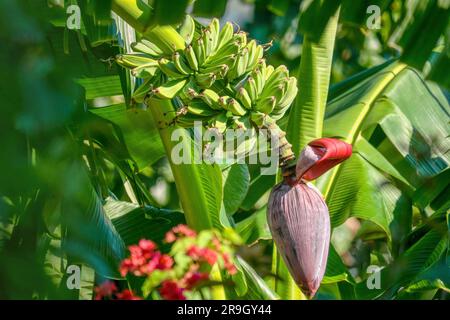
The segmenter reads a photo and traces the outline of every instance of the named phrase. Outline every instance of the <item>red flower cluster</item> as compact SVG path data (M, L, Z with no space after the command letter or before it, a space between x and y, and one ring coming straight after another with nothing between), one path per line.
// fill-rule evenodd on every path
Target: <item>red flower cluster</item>
M124 259L120 266L120 272L122 276L126 276L126 274L131 273L137 276L142 276L151 274L155 270L166 270L171 268L173 264L173 259L167 255L155 250L156 248L155 243L149 240L141 239L138 245L129 246L130 258Z
M165 236L165 240L167 243L171 243L176 241L178 237L194 237L197 235L195 231L191 229L188 226L181 224L174 227L169 231L167 232Z
M106 299L113 300L111 299L120 300L142 300L142 298L135 296L134 295L132 291L128 289L124 289L122 292L118 292L118 289L114 282L110 281L106 281L104 282L94 289L95 293L95 300L101 300Z
M185 289L180 287L176 281L172 280L166 280L164 281L163 281L162 285L159 291L162 297L166 300L186 300L186 298L183 293Z
M207 248L201 248L197 246L193 245L186 252L188 256L195 260L205 261L211 266L215 264L217 260L217 254L214 250Z

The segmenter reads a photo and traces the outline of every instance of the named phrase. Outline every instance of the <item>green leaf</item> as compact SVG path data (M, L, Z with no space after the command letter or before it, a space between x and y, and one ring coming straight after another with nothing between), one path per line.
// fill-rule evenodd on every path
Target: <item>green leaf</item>
M353 277L351 275L348 271L346 267L343 263L339 255L336 251L333 245L331 244L329 249L329 253L327 263L327 265L324 277L321 284L329 284L338 282L342 281L346 281L350 283L354 283Z
M337 14L332 17L324 27L324 31L317 40L310 39L308 35L304 37L298 80L299 93L295 102L290 111L287 129L287 139L291 143L294 154L298 155L303 147L312 140L321 137L329 84L333 51L336 33L338 18ZM314 21L315 29L320 21L323 21L321 17L314 17ZM335 5L339 1L326 1L326 7ZM312 8L315 4L324 1L313 1Z
M164 150L155 124L151 115L148 111L139 109L127 109L124 104L120 104L107 107L89 109L91 112L109 121L120 128L127 148L131 156L136 162L139 168L142 169L158 160L164 156Z
M234 164L222 171L223 189L224 196L223 203L225 208L226 214L230 216L234 214L239 208L242 202L246 196L249 188L250 176L248 168L246 164Z
M115 75L107 76L88 78L80 78L75 81L82 86L85 90L85 98L89 100L100 97L106 97L118 95L121 95L122 93L121 85L119 76Z
M235 228L243 240L246 244L251 245L260 240L268 240L272 238L268 225L267 220L267 208L263 206L263 208L253 213L248 217L237 223Z
M326 31L330 26L330 20L334 20L333 16L336 14L341 3L341 0L332 1L320 0L308 0L301 2L298 31L305 34L315 42L319 42L319 39L324 39ZM331 45L331 50L334 48Z
M248 289L245 298L253 300L271 300L278 299L277 294L272 291L265 282L247 262L241 258L242 257L237 256L236 262L238 266L242 271L244 273Z
M129 202L119 201L108 198L104 206L105 212L111 220L113 224L127 246L138 243L141 238L153 240L160 247L165 248L164 237L166 232L176 225L184 222L184 215L180 212L148 206L143 207Z
M432 229L390 265L384 268L380 272L380 289L374 288L370 290L367 286L366 281L356 284L356 292L358 299L371 299L379 297L385 294L387 299L392 295L402 286L428 267L434 264L439 258L445 250L447 245L447 238L442 236L442 230L436 229Z
M287 10L288 11L290 3L290 0L271 0L268 6L268 9L278 16L282 16L286 15Z
M156 0L154 3L154 10L155 20L156 24L162 25L166 25L175 24L180 22L184 19L186 10L190 0L173 0L169 1L165 0Z
M193 14L197 16L206 17L221 17L224 13L226 8L227 0L213 0L215 1L207 0L196 0L194 4Z

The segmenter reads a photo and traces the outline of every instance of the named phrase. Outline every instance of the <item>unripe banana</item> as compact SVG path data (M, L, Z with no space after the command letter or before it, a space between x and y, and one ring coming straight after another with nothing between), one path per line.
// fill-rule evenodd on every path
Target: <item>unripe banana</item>
M173 57L172 55L172 60L176 68L180 73L186 75L188 75L193 72L192 71L185 61L185 58L178 52L174 52Z
M143 103L153 88L153 80L152 78L148 78L133 92L132 99L138 103Z
M257 95L260 95L263 89L265 84L265 80L263 75L261 69L257 68L251 73L251 77L254 79L256 87Z
M191 45L188 45L185 49L185 53L186 59L191 69L197 71L198 69L198 63L197 58L193 49Z
M135 68L131 70L131 74L135 77L140 78L149 78L153 77L158 69L158 64L155 65L153 64L149 65L143 65Z
M252 102L256 102L258 98L258 94L256 85L255 80L251 77L249 77L246 82L244 86L244 87L248 93Z
M181 78L186 77L186 75L179 72L174 63L164 58L162 58L157 61L162 72L171 78Z
M281 65L274 71L273 71L268 79L266 79L266 82L261 94L260 95L261 99L264 99L266 97L271 95L278 85L283 84L288 80L289 74L287 69L285 65Z
M244 87L240 87L242 88L239 88L237 93L236 96L242 104L246 109L252 109L252 101L249 94L245 88Z
M206 119L202 116L195 115L193 114L188 112L187 114L181 115L180 116L176 118L176 124L182 127L188 128L192 128L197 120L202 122Z
M198 63L199 66L201 66L205 60L206 58L206 56L204 44L203 40L200 38L194 43L193 47Z
M277 104L276 110L277 108L281 109L288 108L296 97L298 91L297 84L297 79L294 77L290 77L287 84L285 92L283 96Z
M228 79L231 80L238 78L242 75L243 75L246 69L248 61L249 56L248 49L244 48L240 54L239 53L237 59L234 64L230 69L228 75Z
M246 71L249 71L255 68L258 64L261 59L262 59L264 50L262 46L258 45L254 49L250 59L249 60Z
M218 50L211 56L206 58L205 64L211 64L209 65L215 64L215 61L220 61L222 58L234 55L235 55L236 57L240 50L240 46L238 42L234 41L233 41L222 47Z
M201 100L195 99L196 100L191 101L187 107L188 112L192 114L204 117L208 117L216 115L219 111L211 109L206 103Z
M211 34L211 32L208 28L204 30L202 36L203 44L205 53L205 57L209 57L213 52L215 48L214 47L214 41Z
M219 105L219 101L218 103L220 96L213 90L209 89L205 89L200 95L199 93L199 98L200 98L211 108L216 110L220 110L223 108Z
M157 57L163 55L163 51L161 49L151 42L145 39L141 39L139 42L135 42L131 44L131 48L135 51L141 52L149 55L153 57Z
M200 86L203 88L209 88L215 81L217 77L216 76L214 73L209 73L205 74L201 73L203 74L197 74L196 76L196 80L199 86Z
M187 45L188 45L192 42L195 32L195 22L191 16L187 14L183 23L180 28L179 33L183 38L186 44Z
M208 68L217 65L221 65L225 64L229 66L232 66L236 60L236 55L234 54L230 54L232 55L225 56L218 58L217 59L213 57L209 59L204 63L203 68Z
M218 132L223 133L224 133L227 127L228 118L225 111L213 117L209 123L209 126L218 130Z
M218 38L217 48L219 49L232 40L234 31L232 23L228 22L227 22L222 29L219 34L219 40Z
M213 18L209 26L210 31L213 44L213 50L214 52L217 48L217 45L219 40L220 34L220 24L218 19L217 18Z
M178 93L181 89L182 90L187 81L188 80L185 79L181 80L172 80L164 83L160 86L152 90L152 94L153 94L157 97L163 99L171 99L175 97Z
M145 65L146 66L157 65L157 61L151 58L148 55L137 53L133 54L120 54L116 56L116 62L124 67L132 69Z
M224 109L229 111L233 114L235 115L242 116L246 114L246 110L233 98L226 96L224 96L219 98L219 103Z
M272 112L276 104L276 99L274 96L270 96L263 99L258 102L255 109L260 112L268 115L269 114Z

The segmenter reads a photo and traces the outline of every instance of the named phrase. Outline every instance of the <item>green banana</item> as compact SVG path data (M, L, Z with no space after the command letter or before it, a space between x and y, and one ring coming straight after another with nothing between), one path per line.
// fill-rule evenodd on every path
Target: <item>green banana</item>
M134 53L136 54L120 54L116 56L116 62L124 67L132 69L138 67L145 65L148 66L153 65L157 65L157 61L155 59L151 58L147 55L139 53Z
M186 15L185 19L179 30L179 33L183 38L186 44L188 45L192 42L195 32L195 22L191 16L190 15Z
M276 109L283 109L289 107L295 98L297 94L298 90L297 85L297 79L294 77L290 77L286 86L286 88L285 92L283 96L279 101L279 102L276 107Z
M182 74L188 75L192 73L192 71L185 61L185 58L178 52L174 52L172 59L177 70Z
M198 63L199 66L201 66L205 60L206 59L206 55L205 50L204 43L201 37L194 43L193 47Z
M167 59L163 58L162 58L158 60L158 63L161 71L169 77L172 78L181 78L186 77L186 74L184 74L180 73L173 62Z
M257 95L261 94L262 91L264 87L265 83L264 74L263 76L262 72L260 68L256 68L251 74L252 79L253 78L255 82Z
M221 48L230 41L232 40L234 32L234 29L232 23L228 22L227 22L222 29L219 34L219 40L218 38L217 48L219 49Z
M252 77L249 77L244 85L244 87L248 93L252 102L256 102L258 98L258 93L255 81Z
M171 55L174 51L186 48L185 47L185 42L183 38L172 26L166 25L167 26L156 25L146 31L143 36L147 39L154 43L164 54L169 54Z
M237 93L236 96L240 101L246 109L252 109L252 101L249 94L245 88L244 87L240 87L242 88L239 88Z
M278 85L283 84L288 80L289 74L287 69L285 65L281 65L275 69L271 74L269 78L267 79L263 90L260 96L262 98L264 98L271 95L273 90L275 90L275 89Z
M218 19L217 18L213 18L209 26L209 30L210 29L213 47L213 51L217 50L217 46L220 34L220 24Z
M189 113L183 114L182 114L176 118L176 124L179 126L187 128L191 128L196 124L194 123L199 121L203 123L205 119L204 117L196 115L193 114L188 112ZM186 110L188 110L187 107Z
M191 45L188 45L185 49L185 53L186 59L191 69L197 71L198 69L198 63L197 58L195 54Z
M226 96L224 96L219 98L219 103L225 110L229 111L233 114L235 115L242 116L246 114L246 110L240 105L238 101L233 98Z
M131 48L135 51L141 52L147 54L151 56L156 57L163 55L163 52L155 45L151 42L145 39L141 39L139 42L135 42L131 44Z
M208 68L217 65L221 65L225 64L231 66L229 65L233 65L236 60L236 55L234 54L230 54L232 55L225 56L215 59L208 59L208 60L203 66L203 68Z
M260 112L264 113L265 114L270 114L273 110L276 104L276 99L274 96L270 96L268 97L263 99L258 102L255 109Z
M205 74L201 73L203 74L198 74L194 77L196 77L197 84L203 88L209 88L215 81L217 77L216 76L214 73L209 73Z
M211 34L211 32L208 28L204 30L202 36L203 43L205 55L205 57L209 57L213 52L215 48L214 47L214 41Z
M214 90L208 89L204 89L199 95L200 98L211 108L217 110L221 110L222 108L219 104L218 102L220 97Z
M160 86L152 90L152 93L157 97L163 99L171 99L175 97L180 90L182 90L188 80L184 79L182 80L172 80L164 83Z
M146 78L153 77L158 69L158 65L150 64L152 65L143 65L135 68L131 70L131 74L135 77L140 78Z
M237 41L233 41L228 44L227 45L222 47L218 50L212 56L208 57L207 62L213 64L214 62L215 61L227 56L233 55L237 55L239 53L240 49L240 45Z
M222 112L212 118L209 123L209 126L216 129L221 133L224 133L227 127L228 118L226 114L226 112Z
M188 112L192 114L204 117L209 117L217 114L218 111L216 110L211 109L206 103L200 100L196 99L196 100L191 101L187 107Z
M148 95L150 93L153 88L153 83L152 85L153 80L152 78L148 78L133 92L132 99L138 103L143 103Z

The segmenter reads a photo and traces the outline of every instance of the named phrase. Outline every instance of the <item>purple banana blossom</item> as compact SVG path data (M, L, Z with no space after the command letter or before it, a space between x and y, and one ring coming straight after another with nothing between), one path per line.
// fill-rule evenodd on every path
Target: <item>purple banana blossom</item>
M339 163L350 157L352 150L351 145L336 139L324 138L312 141L303 150L297 163L295 178L287 177L271 191L268 206L268 223L275 243L294 280L303 292L310 298L314 296L319 287L325 272L328 254L330 237L330 221L328 208L319 190L307 181L315 179Z

